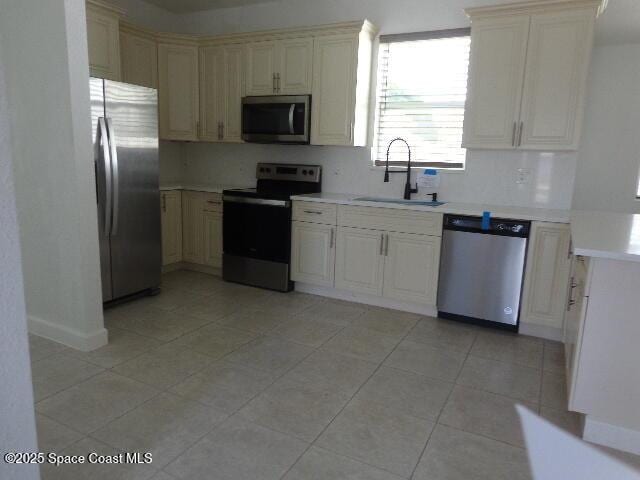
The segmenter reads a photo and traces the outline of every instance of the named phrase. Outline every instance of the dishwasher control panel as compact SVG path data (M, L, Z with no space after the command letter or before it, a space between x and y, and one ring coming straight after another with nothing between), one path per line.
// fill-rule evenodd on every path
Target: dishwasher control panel
M485 233L495 235L502 235L526 238L529 236L530 222L526 221L509 219L496 218L492 218L489 223L489 228L483 228L482 218L474 216L445 215L443 227L446 230L452 230L465 231L477 233Z

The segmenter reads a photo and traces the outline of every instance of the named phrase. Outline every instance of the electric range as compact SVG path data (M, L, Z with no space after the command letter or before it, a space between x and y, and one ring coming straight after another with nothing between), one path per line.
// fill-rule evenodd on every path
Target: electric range
M321 191L322 168L316 165L259 163L256 168L257 187L247 189L229 189L223 191L223 280L281 291L292 291L293 283L290 279L291 229L292 210L290 196L299 194L316 193Z

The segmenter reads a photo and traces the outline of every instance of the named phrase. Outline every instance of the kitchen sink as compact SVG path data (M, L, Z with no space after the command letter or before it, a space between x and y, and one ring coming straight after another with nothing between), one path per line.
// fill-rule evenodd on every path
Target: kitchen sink
M446 202L431 201L421 200L409 200L388 198L374 197L359 197L352 200L357 201L378 202L381 203L391 203L407 205L417 205L424 206L437 207L445 204Z

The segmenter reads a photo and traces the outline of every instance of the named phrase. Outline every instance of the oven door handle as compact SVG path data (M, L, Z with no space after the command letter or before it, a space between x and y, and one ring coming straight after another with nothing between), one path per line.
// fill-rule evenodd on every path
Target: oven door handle
M291 206L291 202L287 200L263 199L246 197L238 197L226 195L222 197L224 202L236 203L247 204L262 205L278 207L287 208Z

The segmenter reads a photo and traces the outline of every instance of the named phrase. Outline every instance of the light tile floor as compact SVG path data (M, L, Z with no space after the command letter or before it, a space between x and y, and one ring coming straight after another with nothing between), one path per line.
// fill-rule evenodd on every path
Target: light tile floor
M417 480L530 479L521 431L513 406L520 402L568 431L578 431L579 417L567 411L562 346L535 338L508 334L447 321L296 293L281 294L222 282L219 278L191 272L174 272L164 276L162 294L109 309L105 314L111 344L86 354L37 337L30 337L40 449L64 454L111 453L123 451L153 452L154 461L149 465L42 467L43 479L185 479L388 480L406 478ZM616 454L639 467L639 458Z

